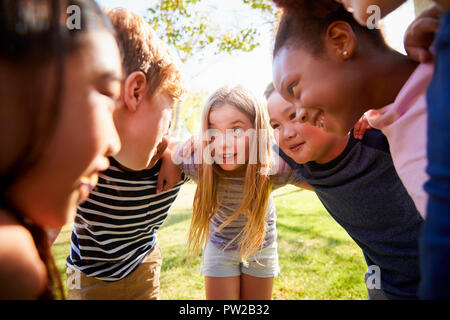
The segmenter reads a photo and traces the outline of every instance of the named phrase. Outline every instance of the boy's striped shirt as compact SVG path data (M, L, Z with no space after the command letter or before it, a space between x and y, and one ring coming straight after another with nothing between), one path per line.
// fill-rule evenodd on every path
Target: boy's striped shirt
M122 170L119 163L110 157L111 164L108 170L100 174L98 183L86 201L78 207L71 238L71 245L70 254L66 261L67 266L81 271L87 276L91 276L104 281L117 281L127 276L137 268L157 242L156 232L166 219L169 210L178 193L181 186L187 179L182 180L170 190L156 194L156 188L158 176L161 165L161 160L151 169L135 172Z

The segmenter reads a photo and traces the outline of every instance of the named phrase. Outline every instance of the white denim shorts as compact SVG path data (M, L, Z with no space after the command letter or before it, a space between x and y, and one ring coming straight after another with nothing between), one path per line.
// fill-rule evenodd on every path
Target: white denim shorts
M230 277L239 276L243 273L252 276L262 278L271 278L277 276L280 271L278 260L277 243L275 240L273 244L265 248L259 250L247 259L248 265L244 265L241 261L240 254L240 250L222 250L210 242L209 241L203 253L201 273L205 276L214 277Z

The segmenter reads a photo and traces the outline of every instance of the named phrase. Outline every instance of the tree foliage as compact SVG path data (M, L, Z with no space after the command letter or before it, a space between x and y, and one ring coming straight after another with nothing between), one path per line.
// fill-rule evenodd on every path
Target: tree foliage
M180 112L178 127L178 136L183 137L183 138L194 134L198 134L200 129L201 123L201 111L203 106L208 98L209 94L206 92L189 92L185 98L177 107L179 108Z
M162 39L173 48L178 55L181 62L185 63L194 58L198 60L205 54L217 55L223 53L231 54L236 51L249 52L259 46L258 38L272 36L266 33L262 34L261 30L268 30L261 26L268 23L270 30L274 29L279 16L278 11L271 0L219 0L223 1L235 1L243 5L244 11L254 11L251 19L244 17L238 12L232 13L232 23L227 24L222 21L214 21L213 15L217 16L218 8L213 5L216 1L208 0L159 0L148 9L146 18L148 22ZM183 103L177 105L174 117L174 125L172 133L175 137L190 133L194 133L201 108L207 94L203 93L191 93ZM259 25L253 22L259 20Z
M171 46L176 49L180 59L183 63L190 59L193 55L200 53L205 49L213 49L215 55L224 52L230 53L237 50L238 51L250 52L259 45L258 38L265 35L261 35L258 26L246 25L236 28L232 26L225 28L216 21L212 21L209 13L214 10L214 6L208 4L208 0L159 0L156 5L148 9L148 21L162 39ZM259 14L262 21L274 25L278 17L278 13L276 8L271 0L241 0L243 4L255 10L255 14Z

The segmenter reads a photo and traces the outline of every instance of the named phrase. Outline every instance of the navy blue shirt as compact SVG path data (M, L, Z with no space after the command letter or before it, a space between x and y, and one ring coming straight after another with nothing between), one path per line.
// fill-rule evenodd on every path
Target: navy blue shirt
M423 220L403 185L396 172L390 154L387 139L380 131L373 129L366 132L362 141L354 139L352 133L344 151L335 159L325 164L310 162L303 164L298 164L279 149L280 156L292 166L298 176L313 187L318 197L330 214L347 232L361 248L368 266L375 265L379 267L381 272L381 289L389 294L411 298L417 297L417 291L420 278L419 266L418 245L419 236Z

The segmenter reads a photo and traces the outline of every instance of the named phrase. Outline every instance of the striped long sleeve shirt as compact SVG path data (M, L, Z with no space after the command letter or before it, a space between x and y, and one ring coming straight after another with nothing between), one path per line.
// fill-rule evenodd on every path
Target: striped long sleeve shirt
M116 281L122 279L131 273L137 268L157 242L156 232L164 222L181 186L187 180L184 179L171 189L156 195L156 185L161 164L161 160L151 169L135 172L122 170L119 163L110 157L111 165L107 170L99 175L99 181L87 200L78 207L71 238L70 254L66 261L67 266L80 271L86 275L105 281Z

